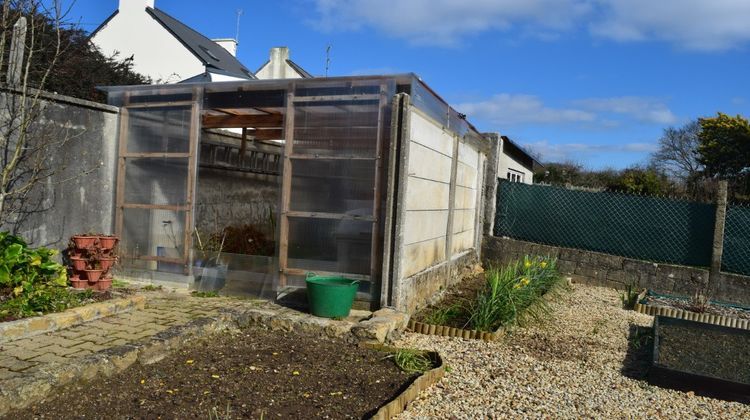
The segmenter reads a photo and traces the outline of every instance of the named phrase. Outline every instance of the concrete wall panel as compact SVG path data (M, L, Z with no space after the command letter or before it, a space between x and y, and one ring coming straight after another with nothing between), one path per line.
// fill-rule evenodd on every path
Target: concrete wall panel
M451 158L418 143L411 142L409 154L410 158L409 163L409 175L416 177L438 181L449 184L451 179Z
M407 245L403 256L404 260L401 276L403 278L411 276L433 266L438 262L443 262L446 258L446 238L442 237L433 240Z
M411 127L410 132L411 140L448 156L453 156L453 137L451 133L444 130L427 118L416 112L411 112Z
M445 236L449 212L448 210L442 210L440 211L417 211L407 212L404 227L404 243L408 245Z
M448 184L417 178L409 177L408 181L406 203L407 212L411 210L449 210L450 185Z

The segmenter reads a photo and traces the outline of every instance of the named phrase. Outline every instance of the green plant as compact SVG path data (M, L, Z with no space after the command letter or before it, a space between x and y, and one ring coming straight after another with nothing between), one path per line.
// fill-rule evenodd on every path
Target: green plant
M549 314L550 310L543 296L557 294L565 284L556 267L556 260L544 257L532 257L526 256L523 260L512 263L503 269L490 268L487 272L487 282L484 290L478 294L470 309L470 316L468 324L473 328L482 331L491 332L497 330L501 326L522 325L528 322L543 319Z
M639 297L640 293L640 288L638 285L638 281L627 285L626 289L622 292L620 296L623 308L628 309L634 309Z
M147 285L142 287L141 290L146 291L160 291L164 288L160 285L155 285L149 284Z
M115 288L124 288L129 286L129 283L125 281L116 279L113 279L112 287Z
M422 373L431 369L432 369L433 365L432 361L427 353L423 351L412 349L400 349L387 357L392 357L395 363L399 369L406 373Z
M190 295L201 298L213 298L220 297L218 293L214 291L207 292L195 291L194 291L190 293L192 294Z
M460 304L454 304L447 307L442 308L438 308L430 312L424 317L423 322L428 324L439 325L447 325L450 321L459 317L466 311Z

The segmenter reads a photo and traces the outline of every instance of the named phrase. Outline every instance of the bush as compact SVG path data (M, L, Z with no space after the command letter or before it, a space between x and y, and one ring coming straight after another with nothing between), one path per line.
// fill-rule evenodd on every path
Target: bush
M522 324L531 320L537 320L549 314L549 308L543 297L546 294L557 291L564 283L556 268L556 260L542 257L531 257L527 256L522 261L518 261L500 270L493 268L489 269L486 274L487 282L485 290L479 293L470 310L470 316L469 323L473 329L489 332L495 331L501 326L508 326Z
M77 294L69 292L67 288L68 279L65 267L52 259L58 252L45 248L31 249L23 239L5 232L0 232L0 319L29 317L41 313L60 311L79 304L84 299L89 298L84 294Z

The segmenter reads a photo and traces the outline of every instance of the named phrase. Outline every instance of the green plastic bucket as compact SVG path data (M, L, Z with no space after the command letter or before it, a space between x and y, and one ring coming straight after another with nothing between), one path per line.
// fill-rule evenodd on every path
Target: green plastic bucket
M312 273L308 273L306 278L307 294L311 313L315 316L329 318L343 318L349 316L350 311L359 286L359 281L337 276L319 276Z

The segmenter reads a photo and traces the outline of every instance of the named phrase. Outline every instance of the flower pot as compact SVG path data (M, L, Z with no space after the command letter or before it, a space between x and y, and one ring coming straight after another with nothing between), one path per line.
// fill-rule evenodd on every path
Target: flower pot
M316 316L328 318L341 318L349 316L359 285L359 281L340 277L318 276L312 273L308 273L306 280L307 292L311 313Z
M72 257L70 258L72 269L78 271L82 271L86 269L87 261L84 259L80 257L76 258Z
M86 289L88 286L88 282L85 280L72 280L71 278L71 284L73 288L78 289Z
M98 237L101 248L106 251L113 249L116 245L119 240L119 238L115 236L102 236Z
M111 278L107 279L106 278L102 278L97 282L96 286L97 290L101 291L105 291L110 289L112 285L112 280Z
M112 257L102 257L99 261L101 265L101 269L105 272L106 272L115 264L116 260L116 258Z
M77 249L88 249L94 246L96 242L99 238L96 236L87 236L82 235L78 236L73 236L72 239Z
M101 277L103 270L99 269L96 269L92 270L85 270L86 275L87 279L90 283L94 283L98 282Z

